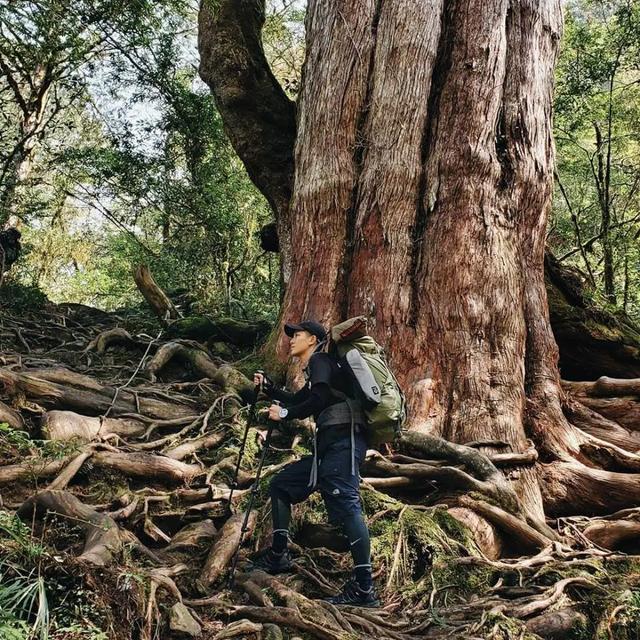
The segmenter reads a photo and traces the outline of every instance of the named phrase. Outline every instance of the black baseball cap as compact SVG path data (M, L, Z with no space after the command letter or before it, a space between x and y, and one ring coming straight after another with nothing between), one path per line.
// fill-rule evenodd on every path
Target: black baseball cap
M285 324L284 331L287 336L292 337L296 331L306 331L312 335L316 336L319 342L326 340L327 334L326 330L320 323L313 321L303 321L297 324L291 323Z

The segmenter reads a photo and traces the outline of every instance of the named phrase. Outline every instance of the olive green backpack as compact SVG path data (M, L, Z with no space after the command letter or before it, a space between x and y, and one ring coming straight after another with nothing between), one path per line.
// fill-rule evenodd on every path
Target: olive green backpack
M332 351L338 356L340 365L349 369L360 396L361 404L367 420L367 434L370 445L377 446L394 441L406 421L406 405L405 398L396 379L386 361L383 348L366 332L366 318L361 316L352 318L332 327L331 331Z

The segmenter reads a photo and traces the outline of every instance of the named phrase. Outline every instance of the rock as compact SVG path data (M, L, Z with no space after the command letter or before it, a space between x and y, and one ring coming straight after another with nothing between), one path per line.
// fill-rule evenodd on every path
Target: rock
M195 619L186 606L178 601L170 610L170 619L169 624L171 631L184 634L194 638L200 636L202 632L201 626Z

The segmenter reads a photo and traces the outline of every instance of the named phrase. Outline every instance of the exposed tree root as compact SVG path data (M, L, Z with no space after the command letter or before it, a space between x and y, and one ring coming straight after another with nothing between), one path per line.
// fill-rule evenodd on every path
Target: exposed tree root
M479 500L474 500L466 496L462 496L459 501L461 505L473 510L510 536L516 538L525 548L532 549L542 549L547 547L550 543L552 539L542 534L525 522L500 508ZM554 536L556 540L558 536Z
M145 371L141 350L115 349L102 357L112 344L148 344L148 337L112 327L102 315L92 331L72 323L60 329L60 344L38 337L38 325L27 325L16 343L22 351L2 355L0 421L19 431L16 443L36 433L45 440L11 452L0 464L0 479L5 507L14 505L27 523L34 524L47 509L82 527L85 537L81 561L106 567L115 560L135 563L121 570L142 575L147 587L142 636L150 639L166 632L166 612L178 605L198 608L203 633L214 637L224 623L228 638L252 632L266 638L270 625L309 637L340 639L350 637L383 639L527 637L526 632L557 639L586 625L607 635L625 618L624 592L640 581L640 559L623 554L640 552L640 435L639 426L628 417L613 421L613 406L638 409L638 381L602 380L592 383L567 383L564 412L573 429L572 454L564 457L533 447L512 451L505 442L481 441L461 445L413 432L403 434L397 451L370 452L364 470L363 495L372 535L376 581L385 603L381 610L337 609L319 599L337 591L349 572L348 545L338 530L317 524L325 519L317 501L294 509L293 537L294 575L274 577L257 572L238 575L236 591L224 591L224 579L237 544L248 487L254 480L259 438L250 437L231 506L229 487L252 385L244 373L212 356L204 345L184 340L160 341L146 372L169 379L177 371L180 382L152 382L131 372ZM269 540L268 477L293 459L290 432L279 430L262 475L261 492L251 519L252 543L241 546L241 558ZM545 524L527 517L516 494L519 474L539 474L547 514L557 518ZM205 340L184 319L167 333ZM60 367L51 355L77 353L77 370ZM31 485L51 479L48 488L23 502ZM184 382L184 369L197 374L197 380Z
M123 418L106 418L86 416L69 411L52 410L45 413L42 419L41 426L43 437L50 440L69 440L76 439L87 442L97 439L107 439L113 435L126 439L140 436L145 430L144 423L136 420Z
M122 544L116 523L108 516L100 514L83 504L70 493L63 491L55 491L45 490L30 498L18 509L17 515L29 523L33 517L42 517L47 513L67 518L82 528L86 535L85 543L83 551L79 558L95 565L102 566L109 564L120 551Z
M244 513L240 513L229 518L218 534L210 551L200 575L199 580L203 587L207 588L221 576L227 567L240 540L241 536L241 528L244 517ZM248 525L250 532L255 525L256 517L255 511L250 515Z
M102 355L110 346L114 345L129 346L138 344L137 342L126 329L119 327L107 330L100 333L89 343L85 349L85 351L94 351Z
M68 385L69 374L54 375L50 372L38 372L20 373L4 368L0 368L0 382L4 387L4 393L10 396L21 393L47 406L55 406L83 411L90 415L104 414L109 411L115 415L145 415L151 418L168 419L183 417L194 414L192 408L173 403L162 402L153 398L140 397L125 389L116 395L116 389L105 387L96 382L93 390ZM59 380L55 383L52 379Z
M23 430L25 426L24 420L23 419L19 412L13 409L5 403L0 401L0 423L5 423L14 429Z

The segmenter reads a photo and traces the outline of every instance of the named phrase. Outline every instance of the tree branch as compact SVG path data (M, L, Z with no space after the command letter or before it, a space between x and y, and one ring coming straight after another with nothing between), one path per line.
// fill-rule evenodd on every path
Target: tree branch
M201 58L199 72L201 77L211 88L226 130L236 151L245 165L250 177L269 202L277 216L286 215L291 197L293 174L293 154L296 131L295 116L295 105L285 94L270 69L262 47L261 32L265 19L265 0L221 0L217 2L202 0L200 8L198 41Z

